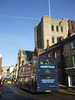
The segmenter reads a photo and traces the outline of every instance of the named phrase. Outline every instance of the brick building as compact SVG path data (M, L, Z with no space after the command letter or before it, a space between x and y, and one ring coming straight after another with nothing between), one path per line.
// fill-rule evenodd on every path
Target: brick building
M54 57L57 58L58 69L59 83L62 84L67 84L67 80L65 79L67 79L66 75L68 74L68 86L72 86L72 79L75 77L74 74L75 76L75 71L74 73L75 69L75 35L71 36L65 39L54 45L49 47L49 49L44 49L47 50L38 56ZM73 81L73 84L75 84L75 78ZM71 84L70 82L71 79ZM65 69L66 67L66 71ZM73 75L73 78L72 77Z
M66 40L67 41L73 42L71 40L71 38L75 36L74 34L75 32L75 22L68 19L64 18L62 20L50 18L49 16L43 16L40 23L37 26L36 24L35 31L35 46L34 55L36 55L36 57L39 56L44 56L53 57L57 58L58 69L59 79L59 83L62 84L66 84L66 76L65 78L66 72L69 70L67 69L65 70L66 67L69 67L68 65L66 66L66 59L69 62L69 58L67 56L67 59L64 58L66 58L65 55L66 55L65 52L67 53L66 51L67 47L68 46L65 46L69 44L66 44ZM67 50L69 53L72 52L73 52L74 55L75 50L73 51L72 49L70 52L70 49ZM41 51L40 53L39 49L43 49L42 53ZM71 56L73 55L70 55L68 56L71 58L73 57L70 57ZM74 57L72 58L74 59Z
M66 40L64 44L63 53L64 57L65 65L66 68L65 68L67 76L67 81L68 85L67 83L68 87L73 87L74 89L75 85L75 35L74 35L70 37L68 37L70 38Z
M63 52L63 41L62 41L58 43L52 46L51 46L47 49L44 50L46 51L39 55L39 56L52 57L58 58L57 59L58 68L58 72L59 76L58 74L59 78L59 83L61 84L65 84L66 80L64 79L65 71L65 67L63 65L64 61Z

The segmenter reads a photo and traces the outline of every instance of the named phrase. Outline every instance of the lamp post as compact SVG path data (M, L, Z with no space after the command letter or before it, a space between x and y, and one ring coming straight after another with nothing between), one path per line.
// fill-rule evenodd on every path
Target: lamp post
M50 0L48 0L49 8L49 16L51 17L50 5Z

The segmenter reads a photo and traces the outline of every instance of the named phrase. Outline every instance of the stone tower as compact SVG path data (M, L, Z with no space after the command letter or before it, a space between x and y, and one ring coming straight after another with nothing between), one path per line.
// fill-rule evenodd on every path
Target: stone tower
M69 29L68 31L68 19L64 18L62 20L58 19L56 19L50 18L50 17L45 15L45 16L42 17L41 21L37 26L36 24L34 31L35 29L35 46L38 48L46 49L47 47L47 40L49 40L49 46L51 46L56 43L59 42L59 39L62 35L63 39L67 37Z

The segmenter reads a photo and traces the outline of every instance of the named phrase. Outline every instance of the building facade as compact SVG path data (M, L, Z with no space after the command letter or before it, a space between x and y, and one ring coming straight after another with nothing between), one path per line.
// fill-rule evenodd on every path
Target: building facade
M16 79L17 79L18 73L18 68L17 63L13 69L13 78Z
M57 58L58 72L58 79L60 84L66 84L65 71L64 61L63 50L63 42L62 41L58 43L51 46L47 49L44 50L46 51L42 53L38 56L48 57L52 57Z
M73 35L69 37L54 45L49 47L50 48L38 56L54 57L57 58L58 72L59 82L60 84L64 84L68 86L69 87L74 87L75 85L75 34L73 34Z
M37 25L36 24L35 31L35 47L36 45L38 49L39 48L46 49L47 45L46 43L48 39L49 41L49 46L51 46L59 41L59 39L62 35L63 38L66 38L68 34L69 30L69 28L70 24L69 26L67 25L71 23L70 22L68 23L69 20L65 18L61 19L63 20L58 19L54 19L49 17L50 16L43 16L40 23Z
M3 69L3 74L2 72L3 78L7 78L7 69L10 67L8 66L4 66Z
M65 67L67 68L65 68L67 76L67 80L68 84L67 83L68 87L75 87L75 35L73 36L72 36L66 41L65 41L64 45L63 49L64 47L63 51L64 51L63 55L64 54L65 63Z
M20 50L19 49L17 62L18 66L21 66L25 64L29 61L32 60L33 56L33 51Z
M7 72L7 78L11 78L12 80L13 77L13 73L14 65L12 65L8 67Z
M35 52L31 51L21 50L19 50L18 54L17 63L18 73L19 71L20 66L22 66L28 62L29 61L33 59L33 53Z

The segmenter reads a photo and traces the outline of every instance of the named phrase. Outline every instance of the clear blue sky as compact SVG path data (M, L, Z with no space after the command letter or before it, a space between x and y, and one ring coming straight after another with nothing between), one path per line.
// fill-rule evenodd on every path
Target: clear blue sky
M15 65L17 62L18 51L19 49L28 50L34 51L34 28L40 21L43 15L49 15L48 4L48 0L0 0L0 54L2 54L2 66L9 66L13 64ZM51 19L52 18L60 19L65 18L75 21L75 0L50 0L51 15Z

